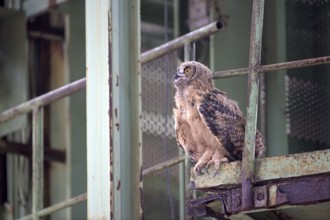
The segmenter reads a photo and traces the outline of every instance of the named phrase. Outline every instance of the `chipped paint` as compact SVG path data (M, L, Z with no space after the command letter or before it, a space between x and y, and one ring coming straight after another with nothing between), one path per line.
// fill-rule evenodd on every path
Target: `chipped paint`
M253 67L260 66L261 58L262 38L263 26L264 4L264 0L254 0L253 2L250 43L249 66L248 89L249 94L246 119L244 143L242 162L241 183L242 181L242 210L249 210L253 205L253 195L252 188L254 180L254 165L256 133L257 116L258 108L259 80L258 73Z
M330 172L330 168L329 164L330 158L330 149L296 154L285 156L268 157L256 159L255 164L255 174L254 178L256 183L268 180L274 180L284 178L292 178L302 176L321 174ZM204 189L216 187L221 188L225 188L239 186L241 183L240 179L241 173L241 162L239 161L228 163L222 163L220 167L220 171L217 176L213 175L215 171L213 165L209 170L210 175L206 173L201 176L195 176L193 172L191 172L191 180L195 185L197 189Z

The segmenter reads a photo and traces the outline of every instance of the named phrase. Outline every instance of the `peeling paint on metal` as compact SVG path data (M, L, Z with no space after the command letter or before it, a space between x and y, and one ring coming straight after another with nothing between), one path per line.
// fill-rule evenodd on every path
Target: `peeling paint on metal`
M330 149L296 154L284 156L269 157L256 159L255 164L255 174L254 178L256 183L268 180L274 180L282 178L290 178L302 176L321 174L330 172L330 168L329 164L330 158ZM239 161L228 163L222 163L218 175L214 177L214 173L215 171L213 165L209 170L210 175L206 173L201 176L195 176L193 172L191 174L191 181L195 184L197 189L203 189L216 187L221 188L226 188L240 185L241 181L240 179L241 173L241 162Z

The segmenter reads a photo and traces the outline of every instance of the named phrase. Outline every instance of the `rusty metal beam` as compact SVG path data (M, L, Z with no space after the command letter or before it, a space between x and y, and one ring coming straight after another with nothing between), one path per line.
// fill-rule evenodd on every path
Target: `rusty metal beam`
M241 173L242 189L242 210L249 210L253 205L253 196L252 187L254 180L254 168L255 146L256 129L257 121L258 104L259 86L259 77L258 72L253 68L259 66L260 66L261 58L262 38L263 26L264 4L264 0L254 0L253 2L251 32L250 46L249 63L248 91L249 95L248 102L246 119L243 155L242 160L242 169Z
M266 210L273 210L285 208L292 206L312 204L330 201L330 173L324 175L299 177L292 179L282 179L275 181L277 182L267 181L263 182L260 186L253 187L253 205L251 210L244 212L241 205L242 201L242 192L240 187L223 190L218 190L216 193L201 197L189 203L187 209L190 216L195 211L198 217L205 216L221 217L228 216L238 213L245 213Z
M259 184L260 182L274 180L284 178L291 178L308 175L313 175L326 173L330 173L330 168L329 164L330 158L330 149L296 154L281 156L261 158L255 160L255 183ZM241 173L241 162L239 161L228 163L222 163L218 175L214 177L215 170L212 166L209 170L210 175L206 173L201 176L197 176L192 172L192 176L191 181L195 188L196 189L204 189L234 187L241 185L240 179Z
M294 61L285 62L281 63L271 64L254 67L257 72L260 73L264 73L277 71L289 69L301 68L306 67L320 65L329 64L330 62L330 56L323 56L325 57L321 57L306 59ZM213 74L213 79L218 79L227 77L231 77L244 75L248 74L249 70L249 68L238 68L240 69L226 70L222 71L218 71Z
M140 38L140 2L132 0L111 0L111 45L110 66L112 81L112 86L110 91L111 99L110 98L111 106L110 112L111 122L111 133L110 131L111 144L110 160L111 166L111 191L110 202L113 204L111 212L112 219L143 219L142 200L142 192L143 188L142 179L142 138L141 121L142 117L141 92L141 58L140 49L141 45Z

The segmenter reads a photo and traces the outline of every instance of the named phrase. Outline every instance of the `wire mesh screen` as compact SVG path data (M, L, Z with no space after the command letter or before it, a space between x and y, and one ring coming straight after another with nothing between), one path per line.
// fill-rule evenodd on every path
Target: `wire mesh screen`
M293 77L292 78L286 77L286 88L287 104L286 108L287 116L287 133L295 137L303 139L310 140L314 142L324 143L330 145L330 125L327 120L328 114L326 110L329 105L329 102L326 95L326 89L318 84L307 81L300 80Z
M178 155L178 149L175 138L174 129L174 121L172 115L172 111L174 104L174 96L175 90L173 86L172 79L178 64L175 53L172 53L142 65L142 106L143 118L142 122L143 142L143 169L145 169L174 157ZM144 177L144 211L146 219L178 219L178 209L179 181L178 183L179 172L178 165L149 175Z
M290 145L303 146L317 146L321 149L330 146L329 121L330 116L329 99L330 92L329 87L330 79L329 75L330 71L330 65L322 65L308 68L288 70L286 80L286 102L287 124L287 133L292 137ZM324 56L329 55L330 51L329 37L330 37L329 27L330 23L330 1L326 0L300 1L296 0L286 0L286 28L287 60L296 60ZM300 150L309 150L305 148Z

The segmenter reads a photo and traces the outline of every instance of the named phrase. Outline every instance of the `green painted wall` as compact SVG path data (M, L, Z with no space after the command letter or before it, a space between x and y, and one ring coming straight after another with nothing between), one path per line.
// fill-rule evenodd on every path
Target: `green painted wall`
M225 28L217 34L212 37L211 48L211 69L215 71L223 70L246 67L248 66L249 53L250 29L252 5L252 1L220 1L219 5L221 9L221 14L228 16ZM240 77L235 77L216 80L216 85L219 89L227 92L230 96L238 102L243 112L246 112L247 98L247 76L242 76Z

